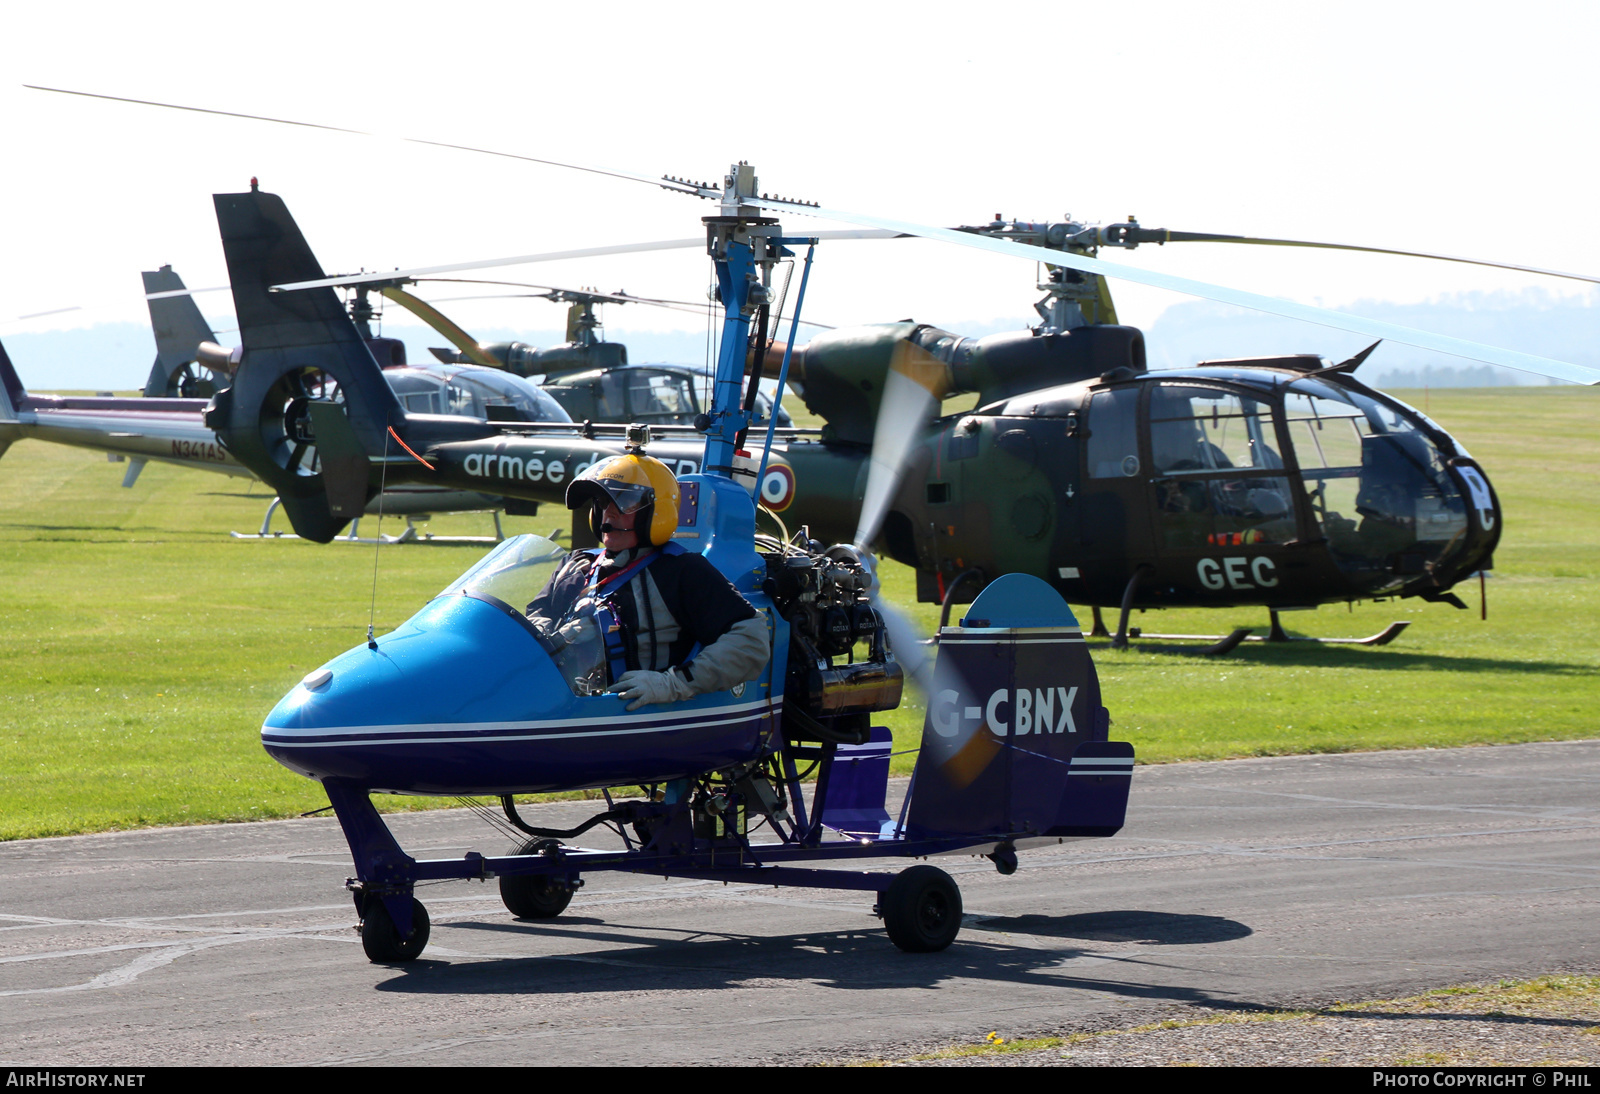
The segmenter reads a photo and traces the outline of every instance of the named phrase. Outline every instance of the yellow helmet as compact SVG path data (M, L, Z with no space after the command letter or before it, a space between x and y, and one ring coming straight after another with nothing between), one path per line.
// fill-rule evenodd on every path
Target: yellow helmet
M641 452L630 452L594 463L569 484L565 497L567 507L574 510L586 504L591 506L590 525L596 536L600 536L603 511L607 504L615 504L622 513L639 513L634 523L642 546L660 546L670 541L678 523L680 491L676 478L664 463Z

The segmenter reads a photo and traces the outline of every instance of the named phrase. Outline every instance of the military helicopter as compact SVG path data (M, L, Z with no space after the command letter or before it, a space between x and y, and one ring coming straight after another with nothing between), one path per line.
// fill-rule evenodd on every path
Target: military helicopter
M852 541L827 547L807 537L757 537L754 496L730 475L751 422L746 393L760 378L746 358L751 322L776 261L810 238L792 237L751 203L755 175L744 165L732 171L717 214L704 219L726 311L711 408L701 425L700 472L679 475L682 498L673 544L702 553L768 618L773 652L765 673L750 684L629 715L616 695L595 693L587 664L575 665L515 608L536 593L565 552L542 537L518 536L497 547L395 632L368 641L309 674L265 719L263 745L282 764L323 784L351 848L357 873L350 883L367 957L381 963L415 960L429 940L429 917L413 892L420 881L497 877L506 908L521 919L559 916L586 874L602 870L875 893L891 941L908 952L939 951L953 942L961 923L960 891L946 872L922 863L891 874L795 865L960 852L987 854L1002 874L1015 872L1020 845L1115 834L1124 818L1134 750L1108 738L1109 721L1083 637L1067 604L1042 580L1017 573L988 585L961 626L946 629L934 666L923 661L915 634L878 598L870 545L883 511L865 513ZM304 480L307 490L282 494L297 527L325 529L364 497L372 454L380 452L379 476L496 435L498 424L408 412L384 379L367 345L329 288L274 292L273 285L322 275L279 198L255 190L215 198L244 348L230 387L215 396L207 416L243 463L274 481ZM508 823L530 838L511 855L418 861L401 849L370 800L377 792L499 797ZM889 738L870 715L898 704L907 668L931 695L929 725L912 793L896 819L885 809ZM570 831L536 827L520 817L514 794L601 787L607 808ZM296 439L281 423L297 400L320 449L316 467L284 457ZM624 851L588 849L566 842L603 823L617 829ZM308 374L337 382L342 402L305 394ZM628 427L624 445L658 454L646 426ZM894 451L883 450L874 477L893 475ZM644 796L618 801L611 792L635 785ZM515 423L542 434L573 427ZM542 461L543 481L569 477ZM763 822L776 840L751 838ZM808 799L802 775L818 773ZM777 427L769 420L763 462Z
M1141 331L1118 323L1104 273L1084 274L1065 263L1105 264L1088 251L1168 239L1280 243L1115 225L1033 224L997 221L942 233L1049 256L1039 328L972 339L914 322L828 331L786 353L757 334L750 356L770 380L786 360L805 405L827 423L820 432L781 428L761 477L759 499L778 520L832 542L849 538L866 493L872 444L881 421L908 430L881 522L881 546L887 555L916 569L919 601L942 602L946 616L1001 573L1030 572L1094 612L1094 633L1107 634L1100 609L1121 609L1114 645L1135 636L1128 617L1137 607L1262 605L1271 613L1267 640L1287 640L1278 612L1355 599L1413 597L1465 607L1451 587L1490 565L1501 526L1498 501L1484 471L1451 436L1415 409L1362 383L1353 375L1371 348L1339 365L1311 355L1202 362L1191 370L1148 371ZM443 433L419 422L405 443L424 458L383 465L389 478L441 482L555 501L577 469L621 448L620 427L590 424L580 438L560 429L499 426L473 434ZM273 486L298 495L311 538L326 538L380 473L352 462L340 511L322 501L326 481L280 473ZM1477 353L1520 367L1592 382L1593 371L1350 318L1354 328ZM682 472L700 471L687 425L663 432L662 450ZM937 401L961 393L977 393L971 412L935 419ZM1209 653L1224 653L1254 635L1242 628L1210 639ZM253 428L230 434L224 407L214 421L232 446L258 444ZM590 393L620 368L576 373ZM1387 643L1406 625L1400 622L1369 638L1330 640ZM288 265L318 269L307 248ZM302 281L341 285L352 278L306 278Z
M131 489L150 460L245 478L255 477L234 459L201 419L211 393L229 384L238 359L235 350L220 345L180 277L169 266L141 273L158 351L142 398L40 395L29 393L0 345L0 454L15 440L30 438L105 451L112 460L129 462L122 485ZM403 342L375 337L364 326L369 348L389 365L383 376L410 408L438 413L535 421L570 422L559 405L531 383L495 368L443 364L406 365ZM525 499L423 483L397 483L367 504L363 512L406 517L406 529L390 541L409 542L421 539L413 521L436 512L491 511L497 531L490 543L504 539L498 514L533 515L538 505ZM268 506L259 533L231 533L236 538L278 538L270 525L279 504L275 498ZM314 445L302 445L294 462L311 466L315 459ZM437 542L484 541L482 537L429 537ZM342 541L359 543L359 517ZM333 389L323 392L314 378L309 381L319 394L337 397Z

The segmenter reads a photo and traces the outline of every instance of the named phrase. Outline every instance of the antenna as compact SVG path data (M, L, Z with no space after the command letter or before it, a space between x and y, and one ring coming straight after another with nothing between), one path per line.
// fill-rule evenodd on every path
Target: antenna
M378 558L383 540L382 525L389 447L389 436L393 431L391 425L385 432L384 443L384 457L380 474L380 487L377 535L374 544L374 566L369 614L369 621L366 638L368 648L374 651L378 649L374 634L376 593L378 572Z

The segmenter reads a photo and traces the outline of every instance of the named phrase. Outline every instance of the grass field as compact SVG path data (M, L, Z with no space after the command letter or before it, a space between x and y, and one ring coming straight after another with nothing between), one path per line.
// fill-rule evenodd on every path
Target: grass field
M0 838L291 815L326 805L318 786L273 764L260 749L257 732L264 714L307 670L363 640L373 599L373 547L231 540L226 531L256 529L269 498L258 484L151 464L131 491L119 486L124 467L93 453L29 441L11 447L0 467ZM1500 388L1428 393L1428 410L1482 461L1502 498L1507 526L1489 585L1489 620L1479 622L1475 590L1460 589L1474 611L1408 601L1333 607L1284 617L1299 634L1369 634L1395 618L1415 621L1398 642L1383 648L1248 645L1220 662L1169 647L1095 653L1116 737L1133 741L1143 761L1544 740L1594 736L1600 647L1600 481L1600 392L1572 388ZM481 546L384 547L378 561L375 621L379 634L397 625L482 553ZM1137 621L1152 630L1223 633L1235 625L1265 625L1262 611L1152 613ZM916 747L922 712L910 702L890 716L899 749ZM439 517L428 528L437 533L488 533L488 516ZM567 521L562 510L506 520L507 531L545 531ZM910 573L889 565L885 579L891 599L910 603ZM936 610L922 605L914 611L931 627ZM399 808L437 804L401 799ZM1399 393L1422 406L1423 393Z

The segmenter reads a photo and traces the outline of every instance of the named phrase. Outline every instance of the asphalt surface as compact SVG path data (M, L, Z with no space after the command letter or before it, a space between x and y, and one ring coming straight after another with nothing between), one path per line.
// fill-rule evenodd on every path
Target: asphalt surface
M364 959L342 883L351 867L337 824L326 818L14 842L0 845L0 1063L37 1065L240 1064L567 1064L843 1061L1004 1034L1120 1027L1200 1006L1255 1008L1381 997L1471 980L1599 968L1600 741L1170 765L1136 769L1127 827L1119 837L1026 851L1017 874L1002 878L986 860L963 856L940 860L962 887L968 922L954 945L940 955L903 955L890 944L865 895L592 875L563 918L536 924L512 920L491 883L451 882L418 889L434 923L428 951L410 966L377 966ZM509 842L472 814L457 810L392 818L400 843L419 858L502 852ZM538 823L561 824L588 812L584 802L542 810Z

